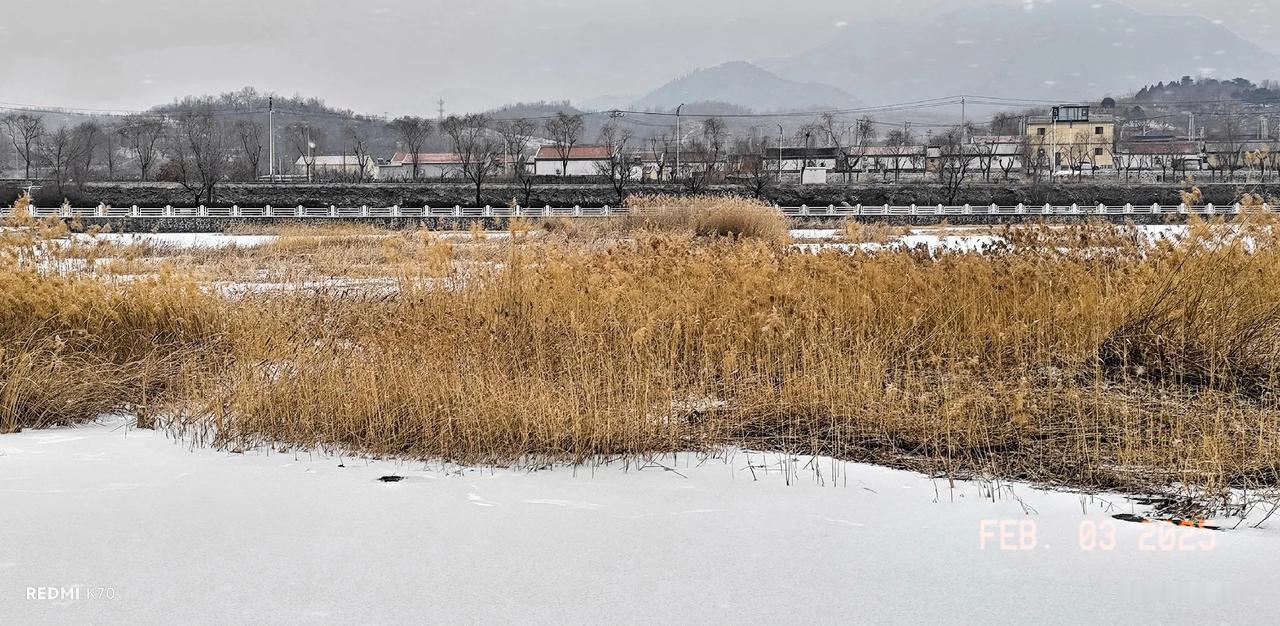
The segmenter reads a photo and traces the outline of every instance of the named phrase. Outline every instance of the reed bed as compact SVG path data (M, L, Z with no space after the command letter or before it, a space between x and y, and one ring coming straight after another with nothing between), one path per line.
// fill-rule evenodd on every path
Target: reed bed
M73 421L113 407L143 403L176 431L217 446L285 445L474 463L580 462L597 457L714 449L727 445L832 455L960 476L987 475L1090 487L1141 490L1177 485L1208 489L1280 485L1280 377L1280 246L1271 223L1247 220L1236 224L1195 224L1183 241L1149 244L1128 229L1092 224L1066 228L1031 225L1004 231L1006 240L1024 242L976 255L890 249L873 253L797 254L766 236L688 226L636 227L625 237L586 245L532 224L516 224L504 240L450 243L426 259L384 267L394 291L268 291L223 298L185 275L115 283L90 276L58 276L10 262L0 270L3 309L0 412L9 428ZM79 410L31 420L31 409L6 399L12 381L39 379L33 367L48 362L49 340L77 336L58 380L100 380L101 394L72 386ZM363 239L352 248L366 252L383 244ZM753 223L752 215L722 223ZM450 281L417 280L427 273Z

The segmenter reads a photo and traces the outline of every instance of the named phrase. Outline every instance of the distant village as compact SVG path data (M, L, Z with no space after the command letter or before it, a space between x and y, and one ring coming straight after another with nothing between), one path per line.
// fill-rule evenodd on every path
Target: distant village
M639 148L604 144L568 145L537 139L528 154L515 158L495 153L495 170L510 176L586 179L623 175L635 181L664 182L695 176L712 176L711 184L755 175L804 184L917 180L927 176L960 175L974 180L995 181L1029 178L1079 178L1103 175L1124 180L1177 180L1191 172L1206 172L1232 180L1253 170L1255 178L1280 171L1280 142L1270 140L1264 120L1257 135L1210 140L1192 130L1182 133L1146 129L1128 133L1112 108L1105 105L1061 105L1052 108L1049 115L1023 117L1019 134L985 134L970 126L916 140L910 131L892 132L881 142L851 140L847 146L819 133L810 133L804 146L770 141L767 135L737 144L738 150L716 149L713 142L697 141L681 150L671 145L648 145ZM468 166L466 156L447 152L413 154L399 151L385 158L339 155L299 156L284 180L343 180L358 178L379 182L462 179Z
M503 117L502 112L445 116L442 107L439 121L419 117L375 118L326 109L315 101L293 100L287 124L273 98L249 89L215 98L185 100L149 113L111 118L79 118L16 110L0 117L0 130L9 140L0 151L0 176L63 194L65 185L101 181L151 181L180 183L196 198L212 198L214 187L225 182L324 183L459 182L475 186L477 201L483 185L504 180L530 186L565 181L613 185L620 200L633 185L679 183L693 188L732 183L760 191L777 183L811 185L927 182L952 186L979 183L1091 180L1179 182L1189 177L1225 181L1260 181L1280 177L1280 144L1273 119L1276 91L1244 81L1195 81L1189 78L1139 93L1123 105L1110 98L1090 103L1067 103L1019 112L1004 110L981 122L900 124L849 111L821 113L806 121L790 116L689 114L675 112L564 112L558 103L525 117ZM1238 98L1232 109L1191 107L1206 88ZM1183 101L1165 105L1152 99L1181 95Z

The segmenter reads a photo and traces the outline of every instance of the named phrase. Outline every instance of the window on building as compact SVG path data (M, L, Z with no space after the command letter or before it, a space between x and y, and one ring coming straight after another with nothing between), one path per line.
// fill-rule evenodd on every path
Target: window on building
M1095 128L1095 135L1103 135L1104 133L1104 127L1100 126L1096 127Z
M1042 136L1046 135L1046 129L1044 128L1038 128L1037 131L1037 135Z
M1102 156L1104 152L1103 148L1099 147L1100 148L1095 148L1094 152L1095 156Z

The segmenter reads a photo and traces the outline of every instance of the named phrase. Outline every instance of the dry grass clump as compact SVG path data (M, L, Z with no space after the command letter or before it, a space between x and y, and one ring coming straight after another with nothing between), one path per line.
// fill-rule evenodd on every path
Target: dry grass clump
M732 443L878 461L958 474L983 473L1027 479L1133 489L1176 483L1212 487L1280 482L1280 412L1276 407L1280 248L1268 239L1250 253L1236 239L1157 248L1145 256L1097 257L1036 251L932 257L905 251L866 256L789 254L752 240L699 243L683 237L658 235L606 249L512 244L506 268L454 290L407 289L397 297L263 295L246 302L243 319L234 321L232 367L219 387L200 390L208 420L186 423L224 446L274 442L476 462L581 460L592 456L697 449ZM1170 288L1194 308L1168 308Z
M161 397L180 381L176 375L188 363L197 362L218 351L224 330L223 301L206 294L190 281L169 276L114 285L91 278L58 276L10 266L0 268L0 432L90 420L111 409L148 404L151 399Z
M841 232L841 238L845 241L851 243L864 243L887 244L903 236L911 234L911 226L894 226L884 222L864 223L855 219L846 219L842 225Z
M176 387L185 364L197 362L218 350L224 331L224 300L208 295L192 280L167 274L120 284L103 281L69 267L72 246L58 239L67 232L44 223L11 221L0 240L0 432L85 421L122 406L143 406Z
M789 222L772 205L759 201L736 197L651 195L628 197L626 204L632 213L620 219L623 229L628 231L688 233L700 237L743 239L754 239L781 245L789 242Z
M367 235L386 235L387 231L370 224L346 221L340 222L321 222L309 221L270 225L250 225L236 226L226 230L226 234L239 235L273 235L283 237L343 237Z
M1127 490L1179 485L1207 488L1280 484L1280 231L1263 222L1199 223L1181 241L1140 246L1124 228L1030 225L1008 233L1022 244L979 255L890 250L871 255L793 253L770 237L697 233L698 216L658 215L685 225L656 232L645 227L605 246L534 235L533 226L519 221L504 239L454 243L408 235L338 247L347 263L364 254L372 272L434 267L451 281L400 280L395 291L272 291L217 298L185 277L110 282L9 265L0 270L1 382L55 379L79 399L75 411L60 412L57 395L22 391L20 403L0 393L4 427L72 421L122 403L176 407L168 423L180 432L217 445L241 447L268 442L470 462L547 462L741 445L888 463L959 475L975 473ZM328 246L269 254L278 267L315 262ZM88 395L75 376L99 376L111 402ZM484 268L460 274L463 260Z

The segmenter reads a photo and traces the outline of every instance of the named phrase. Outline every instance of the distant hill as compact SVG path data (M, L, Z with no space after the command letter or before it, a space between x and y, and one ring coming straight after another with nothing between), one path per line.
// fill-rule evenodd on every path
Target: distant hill
M861 106L860 101L844 90L817 82L799 82L782 78L754 64L738 61L698 70L676 79L636 99L630 106L644 110L670 110L683 103L714 102L737 106L758 112L807 110L812 109L851 108Z
M1148 15L1107 0L1059 0L1016 7L1004 5L976 6L935 15L903 20L869 20L851 24L838 38L798 55L761 61L762 66L780 76L799 81L823 80L879 104L962 94L971 94L1040 99L1075 100L1129 92L1136 86L1193 74L1230 79L1241 75L1263 80L1280 74L1278 58L1206 18Z

